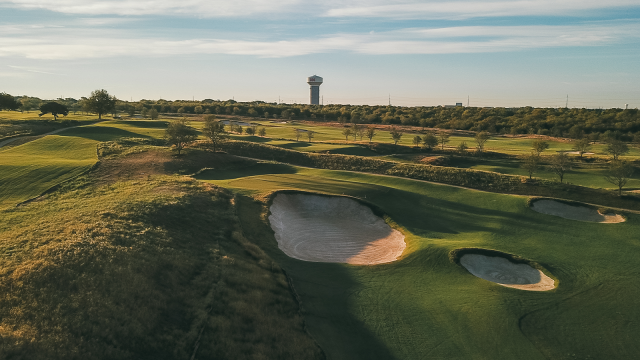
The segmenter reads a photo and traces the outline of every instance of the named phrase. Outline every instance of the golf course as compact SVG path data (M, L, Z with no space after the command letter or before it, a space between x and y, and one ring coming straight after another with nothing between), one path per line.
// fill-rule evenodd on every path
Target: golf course
M93 122L0 149L0 339L0 358L13 359L218 359L633 359L640 353L640 281L640 215L633 192L620 197L591 170L582 170L584 186L561 184L550 177L531 184L517 171L494 171L492 165L434 166L399 160L404 154L382 154L364 144L337 143L330 127L318 127L315 142L291 140L291 127L264 122L268 137L232 135L214 152L204 134L204 122L190 121L199 138L178 154L163 140L173 119L139 120L131 118ZM531 139L497 139L494 148L508 153L529 151ZM392 145L383 133L376 141ZM624 156L635 160L637 148ZM632 189L640 181L633 177L628 186Z

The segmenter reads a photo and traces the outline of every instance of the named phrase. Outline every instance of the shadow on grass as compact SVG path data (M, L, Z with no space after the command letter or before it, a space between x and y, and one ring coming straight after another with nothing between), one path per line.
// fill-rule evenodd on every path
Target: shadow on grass
M148 120L117 120L112 122L115 124L119 124L142 128L150 128L167 129L168 121Z
M306 142L291 142L291 143L275 145L282 148L291 149L295 149L307 147L311 146L313 144Z
M79 137L99 141L112 141L119 138L126 137L151 138L149 136L117 128L101 126L89 126L85 127L80 127L67 130L59 133L60 136Z
M350 296L362 286L352 276L346 264L306 262L290 258L277 248L277 244L272 231L266 222L261 219L263 204L244 196L238 196L238 214L242 222L243 231L246 237L259 246L285 270L295 291L295 295L300 303L301 312L304 317L307 329L330 359L393 359L391 352L360 320L354 317L350 311Z
M297 170L295 167L283 164L258 163L254 165L233 169L218 170L214 169L204 171L195 177L198 180L227 180L251 176L274 174L296 174Z

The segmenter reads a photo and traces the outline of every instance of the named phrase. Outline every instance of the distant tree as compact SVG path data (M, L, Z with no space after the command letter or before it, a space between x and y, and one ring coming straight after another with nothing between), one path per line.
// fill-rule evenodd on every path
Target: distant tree
M194 108L194 111L196 114L200 114L204 113L203 107L199 105Z
M131 105L127 106L127 112L130 117L133 117L135 114L135 107Z
M349 136L351 136L352 132L353 131L349 128L345 128L342 132L342 134L345 136L347 143L349 139Z
M587 152L588 152L592 145L591 144L588 138L583 138L578 140L574 141L572 149L578 152L579 156L582 158L583 154Z
M269 112L267 112L265 111L263 115L265 119L268 119L270 116Z
M245 128L245 133L250 136L255 135L256 129L256 127L254 126L249 126Z
M466 143L466 141L463 141L456 147L457 151L462 155L464 155L466 152L468 148L468 146Z
M438 141L441 146L441 149L444 150L444 147L449 141L450 134L444 132L440 132L438 135Z
M158 119L159 114L157 110L154 108L153 108L149 110L148 114L150 118L150 119L154 120Z
M12 95L5 93L0 93L0 110L17 110L20 108L21 104L17 101L15 99Z
M170 145L174 145L179 155L184 147L197 139L197 131L193 127L189 126L188 122L186 118L182 118L182 119L171 121L168 126L165 132L165 138Z
M299 141L299 139L301 136L303 132L301 129L295 128L293 130L295 138L296 138L296 141Z
M549 167L551 171L558 175L561 183L563 182L563 179L566 172L571 169L571 161L568 155L562 151L551 157L551 161Z
M21 98L19 102L20 106L20 109L23 111L29 112L30 110L34 108L34 103L29 97L25 96Z
M376 134L376 130L375 127L371 126L369 126L366 130L366 137L368 138L370 143L371 143L373 138Z
M106 90L102 89L103 90L96 90L92 92L90 97L87 100L87 108L90 112L97 113L100 120L102 115L110 113L115 110L117 99L109 94Z
M367 129L363 126L358 126L358 128L356 130L356 134L358 137L361 142L363 138L366 135Z
M186 111L185 107L181 107L177 109L177 113L182 114L186 112Z
M532 142L532 148L533 150L536 154L538 156L545 150L549 148L549 146L548 142L538 139L537 139Z
M306 136L307 134L308 141L311 142L312 142L313 137L315 136L315 132L311 130L308 130Z
M261 127L260 129L259 127L258 134L259 136L264 137L266 136L267 132L266 133L266 129L265 127Z
M482 153L484 150L485 143L489 140L489 133L486 131L481 131L476 134L475 138L476 144L476 148L478 153Z
M149 109L145 107L142 107L141 111L140 112L140 113L143 118L147 118L149 115Z
M390 134L393 141L394 141L394 145L398 146L397 145L397 144L401 139L403 135L403 133L394 126L392 126L390 130Z
M521 165L523 169L525 169L529 175L530 179L532 179L533 174L539 169L540 157L533 152L532 153L524 157L522 165Z
M48 113L51 113L54 117L55 120L57 120L57 116L61 115L63 116L67 116L69 112L67 106L60 104L56 102L48 102L40 106L40 112L39 116L42 116Z
M436 136L431 132L428 132L427 134L423 136L422 141L423 144L426 149L430 150L436 146L438 145L438 140Z
M415 147L419 147L422 142L422 137L418 135L417 135L415 136L414 136L413 140L412 140Z
M614 160L609 167L607 175L605 176L605 180L614 185L618 187L618 195L622 197L622 189L627 183L630 178L633 174L634 170L633 166L626 161Z
M620 140L613 139L608 141L607 146L605 150L605 152L611 155L612 155L614 162L616 159L617 161L620 156L624 155L629 152L629 148L627 144Z
M203 130L203 134L212 142L214 152L216 151L219 144L223 141L228 138L228 134L225 130L225 126L222 122L218 121L214 115L209 115L205 117L205 124Z

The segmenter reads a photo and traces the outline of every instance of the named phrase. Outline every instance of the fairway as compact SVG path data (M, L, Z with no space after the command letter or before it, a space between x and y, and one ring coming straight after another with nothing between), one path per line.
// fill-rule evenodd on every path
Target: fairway
M401 258L391 263L372 266L306 262L291 258L280 251L269 227L260 213L266 209L247 197L239 198L244 231L284 267L301 299L309 331L332 359L422 359L426 358L467 359L552 359L595 358L620 359L633 358L640 350L636 340L640 335L640 310L636 305L639 296L637 247L638 215L627 214L628 222L612 225L578 222L535 212L529 208L524 197L487 193L405 179L339 171L309 169L277 164L262 163L252 167L227 171L213 170L202 173L199 179L233 189L240 195L263 195L278 190L290 189L358 197L381 208L404 234L407 247ZM474 276L448 259L449 251L465 247L493 249L541 263L553 276L557 288L549 291L532 292L509 288Z

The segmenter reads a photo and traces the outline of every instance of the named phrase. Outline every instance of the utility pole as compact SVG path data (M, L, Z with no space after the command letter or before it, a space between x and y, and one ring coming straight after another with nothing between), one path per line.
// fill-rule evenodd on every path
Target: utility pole
M389 103L389 106L391 106L390 95L389 93L389 101L388 99Z
M469 107L469 94L468 97L467 107Z
M568 95L567 93L566 102L565 108L568 108Z
M323 107L323 94L322 96L321 99L322 97L321 104Z

